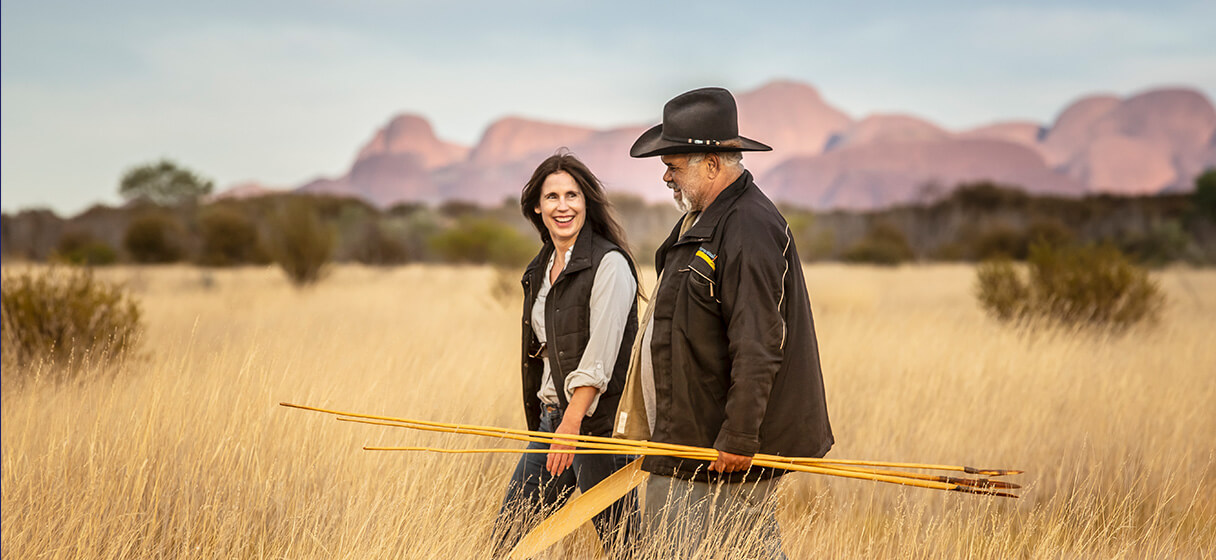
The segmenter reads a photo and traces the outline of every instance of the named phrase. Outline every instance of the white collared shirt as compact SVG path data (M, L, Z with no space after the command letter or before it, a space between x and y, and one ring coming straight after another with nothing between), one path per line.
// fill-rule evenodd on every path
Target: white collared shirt
M597 393L587 411L588 417L596 410L600 396L609 383L622 341L629 314L636 298L637 285L624 254L613 250L603 257L596 272L590 296L589 339L577 369L567 373L565 379L565 395L568 402L576 388L586 386L595 387ZM555 261L551 255L531 313L531 323L538 340L546 343L544 311L546 299L551 288L550 273ZM550 368L550 362L546 358L538 397L543 403L554 404L559 403ZM565 262L569 263L572 248L565 254Z

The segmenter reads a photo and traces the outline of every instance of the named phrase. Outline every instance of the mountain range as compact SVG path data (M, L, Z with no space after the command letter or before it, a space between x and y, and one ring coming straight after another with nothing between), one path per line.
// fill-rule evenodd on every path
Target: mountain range
M1124 98L1108 95L1087 95L1066 106L1050 124L1027 121L1000 122L957 132L909 114L874 114L856 118L826 102L813 86L783 79L737 95L741 133L773 146L773 152L747 154L743 161L772 199L815 209L875 209L943 194L960 183L986 180L1020 187L1030 192L1078 196L1089 193L1136 195L1191 189L1195 177L1208 167L1216 167L1216 109L1203 93L1191 88L1158 88ZM585 161L611 192L631 193L650 201L670 200L661 180L662 166L656 159L630 159L629 146L652 122L607 130L510 116L491 123L474 147L440 140L424 115L404 114L392 118L359 150L348 172L341 177L319 178L293 189L300 192L354 195L384 207L403 202L437 203L458 199L492 206L515 196L541 160L563 146ZM251 196L267 191L255 183L236 186L219 196Z

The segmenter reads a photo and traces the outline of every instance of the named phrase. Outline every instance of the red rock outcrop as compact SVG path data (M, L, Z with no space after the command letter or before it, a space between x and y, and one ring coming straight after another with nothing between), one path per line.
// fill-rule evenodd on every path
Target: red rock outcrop
M740 133L774 147L772 152L758 152L745 155L748 167L757 172L763 172L788 158L822 153L830 138L849 128L854 123L848 115L824 101L817 89L805 84L780 79L752 91L737 95Z
M444 142L437 138L429 122L420 115L404 114L394 118L376 133L372 139L359 151L356 162L369 158L389 155L410 154L415 156L418 163L425 169L433 169L463 160L468 152L468 148L452 143Z
M1123 195L1140 195L1157 193L1176 182L1178 178L1172 159L1172 154L1163 141L1115 134L1105 134L1097 137L1069 162L1066 168L1068 176L1073 178L1088 186L1088 190Z
M247 181L249 182L238 183L208 197L209 201L229 199L237 199L254 198L284 192L282 189L274 189L254 181Z
M825 151L832 151L869 144L944 140L952 136L949 132L925 120L908 115L890 114L879 114L866 117L829 141Z
M823 155L791 159L759 178L758 184L775 199L822 209L868 209L915 201L928 184L950 188L960 183L987 180L1010 185L1020 185L1030 191L1077 195L1084 191L1084 186L1051 171L1037 152L1031 148L1006 141L992 140L946 139L919 141L872 143L831 151Z
M1040 151L1040 139L1045 132L1044 127L1038 123L1027 121L1009 121L990 124L965 131L957 134L955 138L964 139L984 139L1003 140L1027 146L1033 147L1036 151Z
M998 122L955 134L921 118L895 114L872 115L857 121L825 102L815 88L795 82L778 81L738 95L741 133L774 146L774 152L745 154L744 162L776 200L821 207L870 208L914 200L928 183L946 190L963 181L990 180L1023 187L1030 191L1073 195L1091 191L1137 194L1189 189L1203 168L1216 165L1216 110L1201 92L1181 88L1152 90L1123 100L1107 95L1085 97L1069 105L1048 128L1026 121ZM654 122L605 130L512 117L493 122L472 150L437 139L428 121L417 115L400 115L387 124L363 147L349 172L341 178L314 180L298 190L361 196L382 206L402 201L437 202L457 198L491 206L516 196L538 162L564 146L584 160L612 192L636 194L649 201L669 201L658 160L628 158L629 145Z
M1120 104L1118 97L1107 95L1085 97L1071 104L1060 114L1049 128L1042 143L1045 156L1049 165L1056 168L1070 160L1085 147L1092 138L1094 125L1105 115Z
M594 129L555 123L549 123L515 117L508 117L497 121L488 128L469 156L469 161L475 165L486 166L508 164L517 160L542 154L546 156L553 153L559 147L575 144L589 137L595 133Z

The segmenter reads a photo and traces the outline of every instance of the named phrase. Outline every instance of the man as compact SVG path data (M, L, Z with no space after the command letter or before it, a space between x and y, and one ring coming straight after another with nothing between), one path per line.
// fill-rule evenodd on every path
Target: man
M786 221L742 165L742 151L768 151L770 147L739 135L735 100L725 88L703 88L678 95L665 105L662 123L643 133L630 150L633 157L659 157L666 168L663 178L685 216L655 253L659 281L643 321L616 427L617 436L717 449L718 460L711 462L656 456L646 457L642 468L652 474L647 484L643 524L652 534L645 544L665 547L664 556L686 556L728 545L759 546L763 555L783 559L779 530L768 499L784 471L750 467L755 453L823 457L833 444L809 299L798 255Z

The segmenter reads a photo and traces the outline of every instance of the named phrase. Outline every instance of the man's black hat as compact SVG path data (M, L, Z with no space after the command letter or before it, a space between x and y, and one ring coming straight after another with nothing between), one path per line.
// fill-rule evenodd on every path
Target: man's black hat
M668 101L664 107L662 123L644 132L632 146L630 152L631 157L640 158L671 154L740 151L769 151L772 147L738 135L737 105L730 92L724 88L710 87L686 92Z

